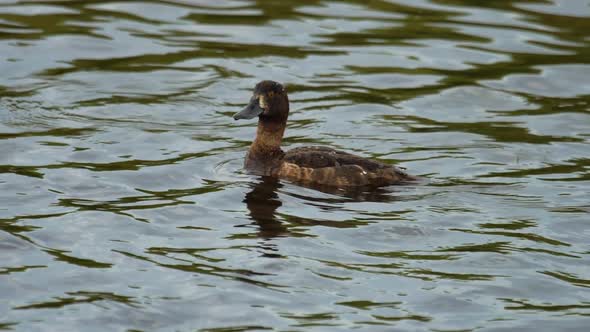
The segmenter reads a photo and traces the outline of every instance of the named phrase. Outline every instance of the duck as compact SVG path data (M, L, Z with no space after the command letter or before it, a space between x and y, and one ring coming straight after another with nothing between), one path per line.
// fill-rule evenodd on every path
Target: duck
M307 146L294 148L285 152L280 148L287 124L289 113L289 101L287 93L282 84L271 80L263 80L254 87L253 93L247 106L233 116L234 120L246 120L258 117L258 124L255 138L249 148L244 161L244 169L249 173L261 176L268 176L306 185L342 188L379 187L405 183L417 179L401 169L392 165L323 146Z

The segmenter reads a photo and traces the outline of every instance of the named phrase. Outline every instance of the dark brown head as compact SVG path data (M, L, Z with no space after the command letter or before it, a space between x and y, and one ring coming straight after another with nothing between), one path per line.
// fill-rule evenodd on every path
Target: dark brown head
M284 88L280 83L268 80L259 82L255 87L253 94L248 105L241 111L233 116L235 120L244 119L251 119L257 116L262 120L266 120L270 122L278 121L283 122L287 120L289 109L289 104L287 94Z

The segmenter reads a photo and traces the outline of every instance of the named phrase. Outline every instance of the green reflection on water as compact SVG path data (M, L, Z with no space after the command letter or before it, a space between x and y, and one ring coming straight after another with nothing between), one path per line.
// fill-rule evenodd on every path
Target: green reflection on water
M112 293L102 292L97 292L80 291L76 292L70 292L66 293L71 297L56 297L54 301L50 301L15 307L14 309L22 310L27 309L57 309L71 305L74 305L84 303L91 303L104 301L120 303L132 307L138 307L138 304L133 297L125 296Z

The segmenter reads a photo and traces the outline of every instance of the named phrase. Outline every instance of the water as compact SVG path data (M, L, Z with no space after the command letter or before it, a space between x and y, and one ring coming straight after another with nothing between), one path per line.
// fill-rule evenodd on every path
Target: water
M588 226L590 207L590 2L586 0L523 1L148 1L38 1L2 1L0 16L0 328L21 331L238 331L272 329L279 331L323 331L353 329L381 331L584 331L590 323L590 230ZM421 183L369 192L324 192L246 174L241 170L242 158L255 133L255 122L234 122L230 116L246 104L255 83L266 78L286 83L293 106L284 145L321 144L397 164L426 179Z

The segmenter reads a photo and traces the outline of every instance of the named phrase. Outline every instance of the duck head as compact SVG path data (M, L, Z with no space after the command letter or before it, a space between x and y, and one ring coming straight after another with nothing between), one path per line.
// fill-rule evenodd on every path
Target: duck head
M244 109L233 116L234 120L245 119L251 119L257 116L259 117L260 121L279 122L286 122L289 111L289 104L287 94L284 88L280 83L274 81L266 80L258 83L255 87L249 103Z

